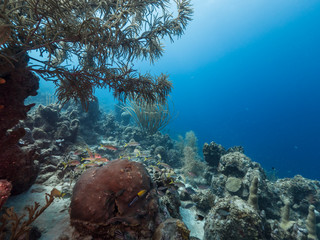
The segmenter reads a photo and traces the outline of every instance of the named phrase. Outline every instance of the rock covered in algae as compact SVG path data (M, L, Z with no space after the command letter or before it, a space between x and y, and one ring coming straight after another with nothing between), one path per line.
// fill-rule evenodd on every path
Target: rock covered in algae
M150 239L156 227L155 223L158 211L158 206L155 191L152 187L150 178L142 164L125 160L115 160L104 166L99 168L92 168L83 173L75 185L71 201L70 212L71 224L76 228L78 232L88 235L103 237L102 239L112 239L117 231L125 232L128 237L130 234L131 239ZM145 192L142 195L141 191Z
M173 218L169 218L158 226L153 236L152 240L188 240L190 232L186 226L181 220Z
M236 196L228 198L228 197L219 200L206 217L206 220L204 228L205 232L204 239L207 240L214 240L218 239L223 240L244 240L269 239L268 237L269 233L265 232L266 227L264 225L263 221L256 210L247 203L247 202Z
M220 159L222 155L226 154L227 151L225 150L223 146L214 142L209 143L211 144L206 143L204 144L203 149L203 153L205 161L211 166L216 168L217 167L218 167Z
M242 153L238 152L233 152L226 154L221 157L219 166L218 167L218 171L223 174L227 176L231 176L240 178L244 177L247 172L250 168L255 168L259 167L259 164L251 161L252 160Z

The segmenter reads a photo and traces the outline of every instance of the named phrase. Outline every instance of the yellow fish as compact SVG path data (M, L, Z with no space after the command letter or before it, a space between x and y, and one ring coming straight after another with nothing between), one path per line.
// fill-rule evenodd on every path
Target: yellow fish
M144 194L148 191L144 189L144 190L139 191L137 195L140 197L144 195Z
M130 202L128 206L130 207L140 198L145 194L146 194L147 190L144 189L142 190L137 193L137 197L136 195L131 202Z
M54 187L51 191L51 195L54 197L63 198L64 197L66 193L62 193L62 192L55 188Z

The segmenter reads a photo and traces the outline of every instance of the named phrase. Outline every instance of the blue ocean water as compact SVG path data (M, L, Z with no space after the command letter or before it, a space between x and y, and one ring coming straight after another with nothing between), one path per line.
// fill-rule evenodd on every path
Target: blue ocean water
M291 177L299 173L307 178L320 179L320 93L320 1L314 0L303 1L295 0L242 0L194 0L194 19L187 28L186 34L172 44L168 41L165 42L166 54L152 66L148 62L136 63L135 67L143 72L149 72L153 74L169 73L174 89L171 95L175 108L179 115L168 127L167 131L174 136L193 130L198 137L200 149L204 142L214 141L226 147L240 145L244 147L246 155L258 162L268 171L274 168L279 177ZM113 107L112 94L100 90L96 92L102 104L108 107Z
M163 72L169 73L174 85L172 97L179 116L170 126L171 133L182 133L191 130L195 132L199 140L199 147L205 142L215 141L226 147L241 145L245 148L245 153L255 161L259 162L267 171L275 168L279 177L291 177L297 174L314 179L320 179L320 61L320 1L314 1L218 1L193 1L195 10L194 18L184 36L173 44L167 44L167 53L153 66L141 65L147 71L158 73Z

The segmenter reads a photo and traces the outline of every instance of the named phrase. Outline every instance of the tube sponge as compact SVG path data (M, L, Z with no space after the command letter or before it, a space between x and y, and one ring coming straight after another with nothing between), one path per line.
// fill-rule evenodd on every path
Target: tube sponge
M281 218L280 227L286 231L292 227L292 225L296 222L292 221L289 221L290 211L290 203L287 199L284 204L285 204L281 209Z
M248 202L254 209L259 210L258 202L258 198L257 194L258 190L258 178L259 177L255 176L252 181L250 187L249 192L250 190L249 195Z
M308 216L307 217L306 224L308 232L308 239L313 240L318 240L316 233L316 222L315 211L314 213L315 208L314 205L310 205L309 208Z

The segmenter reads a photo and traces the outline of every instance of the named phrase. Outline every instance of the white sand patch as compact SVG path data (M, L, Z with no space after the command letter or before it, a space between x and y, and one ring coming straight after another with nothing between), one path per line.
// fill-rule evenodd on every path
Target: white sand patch
M70 236L72 229L70 226L68 209L70 204L70 198L66 198L60 199L56 198L53 202L37 219L32 225L37 227L41 232L41 240L54 240L58 239L61 233ZM52 186L46 186L35 184L26 192L16 196L11 196L4 206L9 207L13 206L16 213L20 216L23 214L29 214L25 208L27 206L33 205L34 207L34 202L38 202L41 206L37 209L41 209L46 203L45 197L45 193L50 193L53 188ZM63 184L55 186L54 187L61 191Z
M197 220L196 213L196 212L193 208L189 209L184 208L180 207L179 210L183 221L191 232L190 231L190 236L193 236L198 238L201 240L203 239L204 235L204 220L202 221Z

